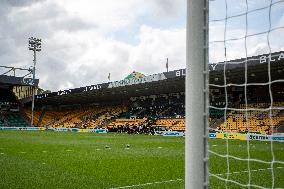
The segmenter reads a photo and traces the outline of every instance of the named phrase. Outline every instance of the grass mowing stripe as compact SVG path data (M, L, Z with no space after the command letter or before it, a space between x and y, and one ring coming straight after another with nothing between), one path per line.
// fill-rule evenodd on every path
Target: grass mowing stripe
M175 180L160 181L148 183L139 184L135 185L124 186L112 188L109 189L119 189L132 188L144 186L159 184L167 183L172 182L183 181L183 179L173 179Z
M184 178L184 138L155 136L118 134L110 133L106 134L84 133L60 133L46 132L0 131L0 188L15 189L46 189L63 188L106 189L126 186L141 189L179 189L184 188L184 182L175 178ZM252 179L251 186L258 186L255 188L271 188L271 166L261 162L270 162L272 158L270 151L270 144L258 141L250 141L251 145L256 147L251 149L251 158L261 160L260 162L251 161L251 169ZM242 186L248 182L246 169L248 165L243 160L247 158L246 145L245 141L229 140L229 147L230 155L241 158L241 160L230 158L230 180L227 184L227 188L234 189L240 189L239 183L244 183ZM274 167L275 179L275 188L283 188L284 184L283 176L284 172L283 163L276 163L284 160L284 156L283 143L279 143L275 142L273 148L275 155ZM226 173L226 161L215 154L210 153L209 162L209 167L210 173ZM217 154L223 154L226 150L225 140L219 140L209 140L209 144ZM210 188L226 188L224 181L210 175ZM130 146L128 150L125 149L129 143ZM220 177L225 177L220 175L214 175Z
M0 188L35 188L39 189L58 188L90 188L105 189L118 186L124 186L155 181L160 181L174 179L183 177L184 169L184 138L169 138L153 136L120 134L122 135L116 135L112 133L103 135L92 133L61 133L39 132L0 132L0 146L1 148L0 153L6 153L0 156ZM183 188L183 182L173 182L165 184L173 189L178 189ZM150 185L151 188L164 188L163 184L158 185ZM127 144L131 145L129 150L124 150ZM28 152L24 154L18 153L22 151ZM106 149L105 146L112 147ZM16 178L19 181L15 182ZM142 187L147 189L147 186Z

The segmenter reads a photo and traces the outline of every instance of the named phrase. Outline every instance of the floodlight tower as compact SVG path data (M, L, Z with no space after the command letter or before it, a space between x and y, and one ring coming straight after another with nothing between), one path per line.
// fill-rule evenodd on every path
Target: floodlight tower
M32 104L32 114L31 123L31 127L33 127L34 113L34 109L35 93L35 75L36 59L36 52L42 51L41 50L41 39L36 38L32 37L30 37L29 40L29 50L30 50L34 52L33 57L34 55L33 64L33 87Z

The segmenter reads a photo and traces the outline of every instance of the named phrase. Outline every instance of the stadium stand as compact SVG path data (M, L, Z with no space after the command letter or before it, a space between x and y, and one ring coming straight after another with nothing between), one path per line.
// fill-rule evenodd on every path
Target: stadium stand
M162 130L185 131L185 70L181 69L147 76L135 71L129 74L124 80L89 86L38 95L36 97L36 107L34 113L34 126L49 128L58 128L62 127L69 128L107 128L111 131L120 132L126 128L140 132L141 127L148 132L153 128ZM284 131L284 110L275 108L274 107L284 107L283 91L284 87L281 82L271 84L271 95L267 93L269 90L268 86L248 86L246 95L247 103L245 100L244 87L240 86L231 86L230 83L243 83L241 75L243 71L243 64L238 64L237 66L232 64L232 68L228 67L230 71L230 77L227 82L226 93L224 88L210 86L209 90L210 102L209 114L210 128L211 132L239 132L244 133L249 132L254 133L267 134ZM7 85L8 87L0 87L0 103L1 107L0 122L0 127L7 126L27 126L31 121L31 98L23 98L19 100L13 92L13 85ZM251 82L262 82L266 80L267 73L262 71L268 66L265 63L259 64L258 57L254 57L248 64L248 68L250 72L248 79ZM282 73L284 69L281 58L271 64L273 79L284 79ZM210 79L215 81L216 85L223 84L222 66L215 66L214 69L209 66L210 70ZM274 55L280 57L284 56L283 52L275 52ZM266 108L268 111L257 111L258 108ZM272 98L273 106L263 102L270 102ZM240 109L243 111L236 111L233 109ZM245 108L249 109L246 114Z
M185 131L184 106L184 93L176 93L172 94L169 94L145 96L137 98L131 98L127 106L120 104L115 106L113 105L92 106L67 109L68 110L46 111L35 111L35 123L42 123L37 126L47 127L52 127L56 128L60 127L73 128L107 128L111 131L116 131L123 127L137 127L141 126L145 127L150 125L156 128L161 128L174 131ZM210 128L216 131L227 132L237 132L244 133L248 132L252 133L267 134L271 133L273 128L276 131L284 121L284 112L280 110L272 110L272 121L270 121L269 112L255 111L248 111L247 118L244 112L228 111L227 113L226 122L224 119L224 111L210 108ZM253 103L247 105L247 108L258 108L269 107L269 105L264 103ZM283 106L283 102L275 102L273 106ZM242 109L246 108L244 104L234 104ZM26 114L30 117L31 113L29 109Z
M25 127L29 126L28 122L27 121L23 116L19 110L19 104L17 99L14 93L12 92L11 87L7 86L9 87L0 87L0 127Z
M35 111L35 125L42 127L51 127L56 128L60 127L73 128L89 128L104 127L108 124L110 120L118 116L121 112L126 111L125 106L105 106L101 107L95 106L80 107L76 107L69 106L69 108L61 110L57 110L55 111L51 110ZM31 111L28 109L25 110L27 116L31 119Z
M167 129L183 131L185 127L184 121L183 116L184 118L184 94L171 94L169 95L155 96L157 95L137 98L133 98L128 102L129 106L121 105L112 106L114 105L91 106L75 108L71 106L69 109L63 110L37 110L34 114L34 122L36 126L43 127L51 127L55 128L59 127L74 128L99 128L106 127L110 129L115 129L124 126L144 126L149 125L150 121L155 127L163 127ZM25 113L30 120L31 118L31 110L26 108ZM166 122L162 120L167 120Z

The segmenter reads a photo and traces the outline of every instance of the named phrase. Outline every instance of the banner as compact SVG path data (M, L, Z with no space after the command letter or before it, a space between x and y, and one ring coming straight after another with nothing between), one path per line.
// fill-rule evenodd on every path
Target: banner
M33 80L32 78L16 77L14 76L0 75L0 83L16 85L20 85L21 87L21 85L32 86L38 86L39 80L40 79L37 79Z
M108 129L87 129L71 128L65 128L61 127L63 128L50 128L46 129L49 131L62 132L87 132L102 133L108 133Z
M86 132L90 132L101 133L108 133L108 129L86 129L85 128Z
M186 69L178 69L180 70L175 70L151 75L140 78L132 78L116 81L99 84L77 88L71 89L55 92L38 95L35 96L36 99L40 99L49 97L65 95L93 91L120 87L140 84L147 83L169 79L176 78L185 77L186 73ZM262 55L239 59L228 61L227 64L226 69L231 70L238 68L243 68L246 64L249 66L253 66L262 64L267 63L280 64L284 59L284 52L283 51L279 52L275 52L270 54L266 54ZM214 73L220 71L224 69L223 67L224 63L220 62L218 63L209 63L209 71ZM38 80L33 81L29 79L19 78L19 82L29 85L33 82L37 85L38 84ZM7 82L7 78L3 78L4 81ZM1 76L0 78L0 84L1 82ZM14 79L8 81L16 80Z
M248 134L247 136L247 140L251 140L266 141L283 141L284 143L284 136L282 135L266 135L252 134Z
M0 130L17 130L21 131L19 130L29 131L33 131L46 130L44 128L40 127L0 127Z
M255 134L251 134L233 133L210 133L209 136L209 138L213 139L217 138L218 139L224 139L241 140L249 140L266 141L283 141L284 143L284 135L267 135Z
M209 138L212 139L216 139L216 133L209 133Z
M69 132L67 131L74 132L79 132L80 129L76 128L65 128L61 127L63 128L50 128L46 129L49 131L62 132Z
M7 130L30 131L45 131L43 130L58 132L86 132L103 133L108 133L108 129L86 129L70 128L49 128L47 129L43 127L0 127L0 130Z
M174 131L157 131L156 130L155 135L168 136L185 136L185 133L184 132Z
M246 134L236 133L216 133L216 138L222 139L226 139L229 138L227 139L240 140L245 140L247 139Z

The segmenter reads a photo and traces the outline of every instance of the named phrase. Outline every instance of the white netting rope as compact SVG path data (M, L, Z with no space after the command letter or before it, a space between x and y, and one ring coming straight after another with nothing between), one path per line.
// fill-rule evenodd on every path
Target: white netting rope
M224 112L224 126L228 128L227 118L230 113L228 112L244 113L246 129L248 134L252 133L250 127L248 120L250 119L249 113L256 111L265 113L268 112L270 131L271 131L270 135L274 135L275 124L273 121L273 110L283 111L284 109L283 104L274 107L274 101L273 97L272 84L279 84L284 83L284 79L272 79L271 70L271 58L278 55L273 55L270 42L271 32L284 29L284 26L277 26L272 28L272 7L277 6L280 4L284 4L284 0L279 0L277 1L269 0L269 5L249 10L248 0L245 0L245 12L232 15L228 15L228 7L229 6L228 0L224 0L225 14L225 18L208 20L211 23L220 22L224 22L224 40L219 40L209 41L209 44L222 43L224 48L224 61L219 63L223 68L223 76L224 84L209 83L209 87L220 88L218 89L224 90L225 96L225 102L224 107L220 107L213 105L208 106L211 109L220 110ZM276 159L274 149L274 141L270 139L270 146L271 160L267 161L251 157L251 146L249 138L246 142L246 158L238 157L230 154L230 141L229 137L226 137L226 153L225 155L211 149L209 149L210 156L214 155L225 160L226 162L226 173L209 173L209 176L224 182L227 189L228 187L228 183L234 184L241 187L250 188L275 188L275 169L284 167L275 167L275 164L284 165L284 157L279 160ZM266 34L266 41L269 51L268 53L270 57L267 62L267 67L268 81L261 83L248 81L248 62L260 60L256 56L252 57L249 57L248 48L248 39L252 37L263 35ZM248 87L252 87L255 86L267 86L269 95L269 107L253 107L249 106L248 97ZM267 31L248 33L249 28L248 15L262 10L267 10L269 13L269 27ZM266 165L270 165L270 168L258 170L270 170L271 172L270 182L270 186L262 186L252 182L252 172L259 171L251 168L251 163L253 162L260 163ZM237 61L228 61L227 48L227 42L244 40L245 55L244 59ZM245 35L227 38L227 25L229 20L245 16ZM244 94L245 108L240 108L230 107L229 104L228 87L244 87ZM228 74L227 69L227 65L238 65L240 64L244 64L244 83L227 83ZM242 171L247 173L247 182L245 183L235 179L231 179L230 177L235 171L230 169L230 160L234 160L247 163L247 170ZM228 136L231 132L227 128L224 133ZM209 52L213 50L209 48Z
M272 183L271 188L275 188L275 179L274 168L275 158L273 145L273 141L271 139L270 145L271 143L271 148L270 146L272 158L271 165L271 175ZM268 69L269 85L268 83L269 88L270 106L273 107L273 99L271 87L271 78L270 59L268 62ZM269 52L271 55L271 48L269 38L271 27L271 8L272 0L270 0L269 15L269 29L267 33L267 42L269 49L270 52ZM272 120L272 113L271 107L270 109L269 111L270 125L273 125ZM274 129L271 129L272 133L270 134L273 135Z

